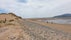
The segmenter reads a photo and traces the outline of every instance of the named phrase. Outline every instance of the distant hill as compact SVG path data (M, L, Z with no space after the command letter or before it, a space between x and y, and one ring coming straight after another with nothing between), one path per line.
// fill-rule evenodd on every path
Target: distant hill
M65 17L63 18L67 17L71 17L71 14L61 14L63 15L54 16L54 18L62 18Z

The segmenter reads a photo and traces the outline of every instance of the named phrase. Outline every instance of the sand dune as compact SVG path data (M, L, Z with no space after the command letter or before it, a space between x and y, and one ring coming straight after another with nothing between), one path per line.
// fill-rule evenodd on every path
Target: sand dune
M0 40L71 40L71 34L69 32L70 32L70 29L69 30L67 30L69 28L65 26L66 28L65 28L66 30L63 29L64 28L62 25L59 26L58 24L51 24L49 23L48 24L43 22L33 21L32 20L28 20L28 19L27 20L23 19L11 13L10 14L0 14ZM57 27L63 27L63 28L62 28L63 30L61 30L60 28L58 29L58 28L56 28L56 25ZM50 27L53 26L53 27ZM55 26L55 27L54 26ZM71 28L71 27L70 28Z

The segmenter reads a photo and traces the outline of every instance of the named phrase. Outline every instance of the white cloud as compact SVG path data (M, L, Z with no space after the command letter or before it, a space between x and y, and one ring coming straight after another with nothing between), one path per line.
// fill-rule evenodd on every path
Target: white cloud
M47 17L54 16L56 14L57 15L59 10L62 6L63 4L64 6L63 5L64 9L60 9L63 10L67 10L70 11L68 9L70 9L71 7L68 7L70 8L66 7L68 6L64 7L65 5L66 4L68 3L71 2L71 0L27 0L27 3L23 3L22 1L22 3L17 1L18 0L0 0L0 8L2 8L7 10L11 12L13 12L17 15L28 18L29 17ZM66 11L62 11L59 13L63 12L62 13ZM69 8L67 9L64 8ZM57 10L57 11L56 12L56 10ZM70 3L70 4L71 4L71 3Z

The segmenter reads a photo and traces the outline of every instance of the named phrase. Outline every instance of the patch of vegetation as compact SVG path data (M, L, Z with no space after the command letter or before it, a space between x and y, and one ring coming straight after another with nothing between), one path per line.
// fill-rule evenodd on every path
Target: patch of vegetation
M17 16L13 13L8 13L14 16Z
M6 19L4 20L0 20L0 23L6 23L7 20Z
M14 19L18 20L19 19L23 19L21 17L17 17Z
M0 21L1 24L3 22L1 21Z
M15 21L13 19L11 20L8 21L10 22Z
M19 17L17 17L21 19L23 18Z
M19 19L23 19L22 18L18 16L13 13L8 13L10 14L18 18L15 19L21 18Z
M6 20L0 20L0 23L6 23Z
M5 23L6 23L6 19L2 22Z
M16 25L12 23L7 23L9 24L5 24L8 25Z

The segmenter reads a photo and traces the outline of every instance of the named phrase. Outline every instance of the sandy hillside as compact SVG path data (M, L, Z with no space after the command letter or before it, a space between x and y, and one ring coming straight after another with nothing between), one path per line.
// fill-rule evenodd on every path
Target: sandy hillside
M27 19L28 20L22 19L22 18L17 16L12 13L8 13L10 14L0 14L0 40L71 40L71 34L67 32L62 31L64 30L59 30L56 28L55 28L41 24L31 21Z

